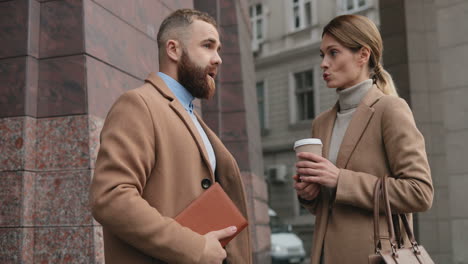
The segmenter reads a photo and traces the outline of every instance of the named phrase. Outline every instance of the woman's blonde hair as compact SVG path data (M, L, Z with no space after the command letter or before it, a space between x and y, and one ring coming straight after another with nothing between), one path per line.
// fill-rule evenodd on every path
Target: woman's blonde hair
M369 62L370 77L378 87L384 94L398 96L392 77L382 66L380 62L381 60L383 49L383 42L379 31L376 26L371 20L364 16L358 15L342 15L337 17L336 17L327 24L323 30L322 37L326 34L330 35L344 46L355 52L359 51L363 47L367 48L371 51Z

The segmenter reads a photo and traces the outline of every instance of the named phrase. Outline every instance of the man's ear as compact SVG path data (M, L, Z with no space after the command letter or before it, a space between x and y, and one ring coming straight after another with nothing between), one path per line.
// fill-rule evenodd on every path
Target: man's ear
M365 47L362 47L359 51L358 53L359 57L359 62L364 65L368 64L370 57L371 52L369 48Z
M182 48L179 41L172 39L171 39L166 42L166 53L169 59L173 61L178 62L181 56L182 52Z

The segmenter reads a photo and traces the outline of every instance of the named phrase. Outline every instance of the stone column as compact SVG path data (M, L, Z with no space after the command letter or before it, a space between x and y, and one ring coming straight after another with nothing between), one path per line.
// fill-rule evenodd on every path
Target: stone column
M263 172L263 164L259 124L258 117L255 84L255 72L250 45L251 33L247 1L215 0L194 0L195 8L207 12L217 19L220 31L222 46L221 57L223 61L218 78L218 88L214 99L209 101L203 101L202 105L203 117L206 122L218 135L226 146L234 156L241 170L248 197L249 219L254 255L254 262L263 264L270 262L269 252L270 248L270 233L268 211L268 197L266 184Z
M468 86L464 77L468 63L468 21L466 17L468 6L467 1L456 0L452 1L434 0L407 0L403 1L382 1L382 25L384 35L403 26L399 24L404 21L406 30L406 42L405 47L384 39L385 47L389 54L394 54L404 48L407 57L409 84L408 92L416 122L426 140L426 147L431 168L435 194L433 206L428 212L418 214L417 229L420 241L426 248L437 263L468 263L468 255L466 251L468 244L468 211L463 202L468 184L468 167L466 162L468 126L466 98L468 94ZM387 21L383 17L385 12L388 16ZM396 17L403 17L406 19L393 19Z
M449 253L450 249L448 223L449 214L448 193L446 177L446 154L445 147L446 136L443 132L444 123L442 114L443 110L441 99L442 86L440 80L440 54L437 44L437 32L434 0L429 1L405 1L405 10L404 15L406 19L407 37L407 48L411 102L413 111L418 127L424 135L426 142L426 148L431 169L435 193L433 205L429 211L418 214L417 232L419 236L419 242L423 244L433 257L436 263L451 263Z
M127 90L138 87L149 72L157 70L157 54L156 33L163 18L178 7L193 7L192 1L156 1L148 0L124 2L101 0L60 0L56 1L17 0L0 2L0 124L0 208L0 263L104 263L101 227L92 218L89 208L88 191L93 172L101 127L108 110L117 97Z
M19 0L0 2L0 30L2 45L0 53L0 161L0 175L2 182L0 189L1 202L0 223L0 263L30 263L53 262L96 263L101 257L95 254L95 230L87 204L87 191L91 177L89 140L86 95L86 73L83 34L83 3L79 1L54 1Z
M434 21L437 32L435 45L440 57L440 67L438 71L440 75L440 88L435 101L439 106L443 128L440 132L445 138L441 147L446 154L445 158L446 166L441 173L441 182L446 188L440 197L443 203L440 208L443 219L438 223L439 233L439 238L443 247L442 256L440 263L468 263L468 208L465 203L468 186L468 165L467 161L468 147L468 106L467 102L468 94L468 82L466 78L468 66L468 2L461 0L446 1L434 0L435 17L431 17ZM439 137L433 137L433 145L439 145Z

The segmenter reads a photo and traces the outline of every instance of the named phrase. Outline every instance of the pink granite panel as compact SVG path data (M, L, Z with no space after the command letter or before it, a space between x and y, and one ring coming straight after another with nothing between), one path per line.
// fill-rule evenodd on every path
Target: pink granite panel
M100 143L99 138L100 140L100 133L102 129L104 122L104 118L99 117L91 115L90 115L88 120L89 124L89 140L90 162L90 168L93 169L95 168L95 163L99 149Z
M39 58L40 26L40 2L36 1L29 1L28 9L29 7L28 14L28 50L28 54L35 58Z
M220 15L221 13L219 24L222 26L227 26L239 24L237 23L237 19L236 4L240 1L224 0L219 0L220 8Z
M205 12L211 15L212 17L217 18L217 10L218 0L193 0L194 8L201 11Z
M21 242L22 238L20 229L16 228L0 228L0 263L20 263L21 259L20 253L21 251Z
M34 173L21 171L14 172L10 171L11 172L0 172L0 178L2 182L0 186L0 209L0 227L7 227L30 226L32 222L30 220L32 217L32 199L34 199Z
M247 140L246 122L245 118L246 114L245 112L224 112L222 116L221 137L223 141L242 140Z
M164 0L166 1L161 1L164 6L173 11L177 10L175 9L186 8L193 8L194 5L193 0L169 0L171 1Z
M149 72L154 72L158 70L157 61L158 63L157 49L157 45L156 41L150 38L145 34L134 28L106 10L101 6L92 1L84 1L85 20L86 50L87 53L103 61L124 72L143 80L147 76Z
M247 142L245 141L227 141L222 138L221 138L223 142L227 148L231 153L233 155L237 162L241 171L250 171L250 166L248 149Z
M203 120L208 126L216 135L219 135L219 121L220 123L219 116L219 112L207 111L203 111L203 116L202 118Z
M254 199L252 191L251 173L246 171L241 171L241 175L243 180L244 188L246 195L247 206L248 218L253 220L255 216L253 202ZM255 232L255 228L251 228L251 232Z
M14 226L18 226L21 224L22 212L22 173L18 172L0 172L0 179L2 183L0 186L0 227Z
M22 226L26 227L30 227L34 225L34 216L35 204L36 194L35 181L36 173L24 171L22 174Z
M83 12L82 1L70 0L66 0L62 1L53 1L41 3L40 12L40 54L41 58L81 53L84 51L83 31Z
M268 193L267 184L264 176L260 176L254 175L252 177L252 186L255 199L256 198L264 201L268 201Z
M238 82L242 80L242 74L240 62L240 54L232 53L225 53L221 52L221 56L223 63L221 66L221 85L224 85L226 83L233 83Z
M105 263L104 258L104 250L103 235L103 231L101 226L95 226L93 227L94 235L94 250L95 264L103 264Z
M0 37L1 43L0 54L0 58L24 55L27 53L28 19L28 0L18 0L16 1L10 1L0 2Z
M220 95L222 94L222 87L219 86L219 83L217 83L215 92L214 96L210 99L206 100L199 100L202 106L202 110L203 112L208 111L213 111L215 112L219 110L219 103L218 103Z
M35 229L34 238L34 259L35 263L84 263L82 264L94 263L95 258L93 248L93 227L58 227L54 228L41 228Z
M235 25L231 25L229 26L225 26L221 27L220 31L220 35L221 41L223 46L222 47L221 53L224 54L230 54L234 53L236 54L240 54L239 45L239 36L237 28L239 26ZM231 63L228 61L226 61L226 63Z
M162 15L162 10L167 8L160 1L148 0L135 0L131 1L121 0L95 0L95 2L112 13L136 28L140 31L145 33L149 37L156 40L157 33L160 25L165 16Z
M220 93L221 97L221 101L220 105L221 107L221 111L226 112L241 111L245 111L243 87L241 82L236 82L234 83L223 83Z
M23 137L23 118L16 117L18 118L1 118L0 121L0 171L15 170L19 170L23 168L22 164L24 160L24 149L23 147L25 140Z
M255 246L257 250L255 251L261 251L269 249L270 245L271 237L270 227L267 225L257 225L255 226L256 232L256 241Z
M86 107L85 56L79 55L77 56L65 57L43 60L40 61L39 68L39 76L38 111L38 117L46 117L62 115L81 114L86 113Z
M23 138L24 136L23 150L24 148L23 157L23 168L26 170L35 170L36 166L36 159L37 155L36 150L36 139L37 123L37 119L25 116L24 119Z
M254 199L253 204L254 202L254 208L255 216L254 220L256 224L262 224L267 225L269 224L268 207L267 201L262 201L258 199Z
M5 264L12 264L16 263L33 264L33 256L34 238L33 229L27 228L4 228L0 227L0 263Z
M106 64L91 57L86 56L87 82L88 113L105 119L110 108L120 95L127 91L138 87L142 85L143 81L116 69Z
M31 264L35 263L34 260L34 229L32 228L23 228L21 229L20 229L22 237L21 246L21 250L20 255L21 253L22 262L20 263L27 264Z
M27 69L26 70L25 96L24 115L33 117L37 117L38 82L39 66L39 60L33 57L28 56L26 60L26 65Z
M36 158L36 167L38 170L79 169L85 169L89 168L89 153L88 120L87 116L70 116L66 117L46 118L37 120L37 153L41 153Z
M0 117L7 117L24 115L25 105L26 64L27 60L25 56L16 58L0 60Z
M89 206L88 192L91 179L91 170L74 170L72 171L48 172L43 172L37 173L35 181L34 219L34 226L61 226L92 225L92 218Z
M38 73L38 64L37 59L27 56L29 57L22 57L0 60L0 117L7 117L28 115L35 117L37 112L37 95Z

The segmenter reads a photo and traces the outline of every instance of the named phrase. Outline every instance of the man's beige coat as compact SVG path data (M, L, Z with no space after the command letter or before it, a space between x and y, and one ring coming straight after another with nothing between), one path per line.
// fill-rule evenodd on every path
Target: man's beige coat
M319 197L306 206L316 217L311 258L311 263L319 264L322 249L324 264L349 263L363 264L368 262L368 255L374 253L372 203L373 189L378 178L387 174L391 177L388 183L389 196L392 210L399 213L421 212L429 209L432 205L433 189L423 136L416 127L411 110L403 99L383 94L377 87L373 86L358 106L348 127L341 145L337 159L337 166L340 170L336 191L331 195L323 187ZM338 103L333 108L319 115L314 121L312 127L312 135L323 140L323 157L328 157L331 136L338 109ZM383 215L380 219L380 229L383 235L389 237ZM388 241L384 241L384 248L389 247Z
M118 264L169 263L198 263L205 245L204 237L178 224L172 219L204 191L201 183L203 179L215 180L203 142L192 120L184 108L165 84L163 80L155 74L151 74L142 87L127 92L119 98L110 110L101 133L101 143L91 190L92 213L96 220L103 225L106 263ZM216 176L222 186L244 215L247 218L246 199L240 174L236 161L215 134L198 118L213 147L217 159ZM248 227L227 245L228 263L251 263L251 247Z

